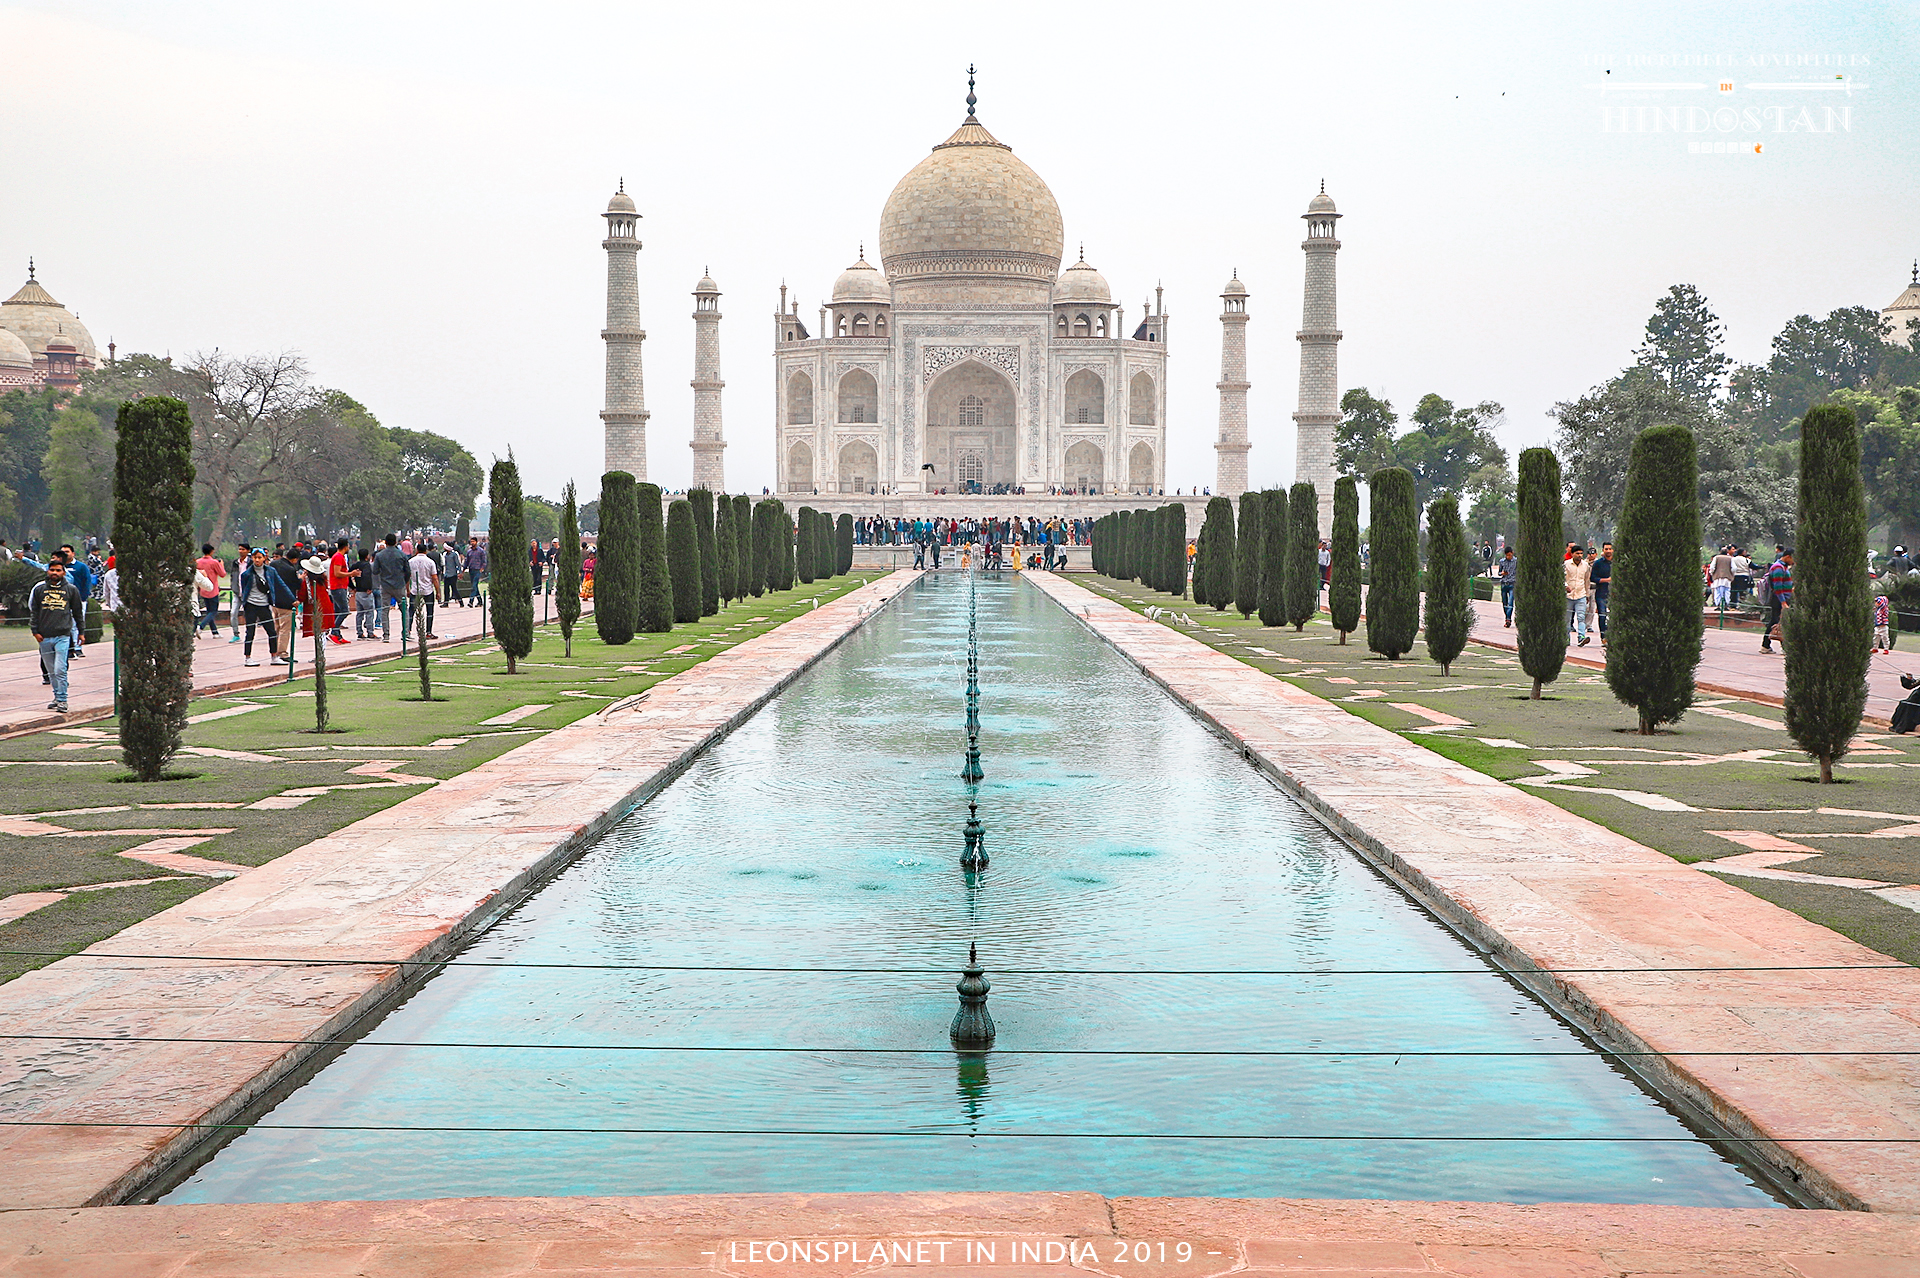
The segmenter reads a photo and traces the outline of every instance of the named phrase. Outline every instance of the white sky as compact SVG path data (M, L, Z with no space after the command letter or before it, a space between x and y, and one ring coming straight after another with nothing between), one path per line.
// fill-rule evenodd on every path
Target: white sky
M10 291L32 253L47 288L122 352L301 350L322 383L349 391L388 424L451 434L486 462L512 445L531 491L553 496L568 477L595 493L601 464L603 208L620 176L640 204L651 479L678 488L690 473L691 288L707 266L722 288L728 487L756 491L772 481L772 312L784 277L808 319L863 240L871 249L886 193L962 117L966 63L979 64L980 119L1042 175L1063 209L1070 260L1080 241L1138 318L1140 301L1163 281L1172 334L1169 485L1212 483L1221 285L1235 266L1251 290L1252 476L1257 485L1291 479L1303 210L1322 177L1341 210L1341 387L1367 385L1407 413L1423 392L1506 404L1509 448L1545 441L1551 403L1577 395L1626 364L1656 297L1676 281L1699 285L1727 324L1734 356L1754 360L1792 314L1892 301L1920 249L1920 105L1913 74L1920 20L1909 4L1859 3L1772 14L1752 5L1609 4L1572 18L1518 5L880 4L92 3L0 5L0 287ZM1851 130L1684 135L1602 132L1602 82L1714 83L1727 76L1736 91L1668 90L1665 105L1745 108L1851 106ZM1848 74L1852 92L1748 88L1749 84L1829 80ZM1732 138L1742 154L1688 154L1688 139ZM1728 59L1726 67L1636 65L1659 56Z

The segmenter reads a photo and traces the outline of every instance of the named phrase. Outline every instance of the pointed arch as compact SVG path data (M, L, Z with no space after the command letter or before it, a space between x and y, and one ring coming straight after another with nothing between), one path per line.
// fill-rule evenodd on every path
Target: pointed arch
M1103 379L1091 369L1082 369L1072 374L1066 382L1064 410L1066 424L1093 424L1104 423L1105 387Z
M1155 381L1149 373L1141 371L1133 375L1129 384L1129 420L1134 424L1155 424L1157 417Z
M1129 453L1129 488L1135 492L1150 492L1154 486L1154 456L1152 447L1146 441L1136 442Z
M787 455L787 491L802 492L811 490L814 483L814 456L812 446L805 440L795 440L790 444Z
M786 419L788 424L810 424L814 421L813 392L813 380L805 370L796 370L788 377L786 385L787 412Z
M878 408L879 399L877 382L869 372L855 368L842 376L837 387L838 421L845 423L872 423L879 421Z

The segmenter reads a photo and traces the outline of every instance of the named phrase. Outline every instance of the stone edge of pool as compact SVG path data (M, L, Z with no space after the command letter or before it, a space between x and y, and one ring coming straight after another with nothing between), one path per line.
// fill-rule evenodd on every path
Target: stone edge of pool
M1775 1278L1891 1278L1916 1272L1920 1235L1910 1215L1621 1205L1101 1197L1089 1193L905 1193L624 1198L461 1199L270 1204L133 1206L85 1211L43 1209L0 1213L0 1275L64 1273L163 1274L623 1274L651 1276L814 1272L831 1276L886 1270L946 1278L1002 1271L1013 1277L1095 1273L1208 1278L1227 1273L1317 1272L1328 1278L1382 1278L1389 1273L1580 1278L1634 1274L1771 1276ZM992 1264L982 1252L969 1264L969 1244L994 1246ZM1188 1243L1194 1262L1177 1262L1181 1242Z
M1702 1110L1821 1202L1846 1209L1920 1211L1920 1144L1814 1144L1821 1139L1920 1141L1920 1094L1907 1056L1699 1056L1703 1052L1920 1051L1915 970L1610 974L1577 969L1886 965L1894 960L1547 802L1469 769L1091 591L1050 574L1026 577L1426 904L1610 1048L1657 1053L1638 1064L1657 1086Z
M0 1120L103 1125L132 1116L141 1126L0 1126L0 1211L121 1203L201 1151L209 1125L229 1122L323 1055L322 1041L342 1034L407 988L419 965L445 958L682 772L701 751L755 713L919 577L901 570L806 612L606 709L543 736L173 907L80 953L175 955L155 960L65 958L0 986L0 1029L106 1037L307 1039L292 1045L0 1041ZM371 958L378 966L310 966L216 962L221 955L282 959Z

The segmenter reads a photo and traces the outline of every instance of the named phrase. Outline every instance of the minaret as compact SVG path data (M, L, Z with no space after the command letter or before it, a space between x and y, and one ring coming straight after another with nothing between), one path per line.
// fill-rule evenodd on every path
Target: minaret
M639 481L647 478L645 430L649 414L645 410L641 344L646 336L640 325L637 286L638 216L633 199L625 193L623 179L605 214L609 230L602 244L608 256L606 325L601 335L606 343L605 407L600 415L605 425L605 470L629 472Z
M1247 380L1246 337L1248 291L1237 278L1237 271L1223 290L1221 374L1217 385L1220 395L1218 440L1216 444L1216 479L1213 492L1237 499L1248 489L1247 454L1250 448L1246 397L1251 383Z
M710 274L702 277L695 289L695 374L691 384L694 391L694 436L690 444L693 454L692 486L718 493L725 493L722 451L726 448L722 427L721 392L725 384L720 375L721 369L718 327L721 316L717 306L720 293Z
M1322 183L1320 193L1312 199L1303 218L1308 224L1308 238L1301 244L1306 256L1302 330L1297 335L1301 348L1298 410L1293 415L1297 425L1295 480L1315 483L1319 508L1320 536L1330 537L1333 499L1335 430L1342 418L1338 406L1337 345L1342 335L1337 326L1335 258L1341 245L1334 232L1339 216Z

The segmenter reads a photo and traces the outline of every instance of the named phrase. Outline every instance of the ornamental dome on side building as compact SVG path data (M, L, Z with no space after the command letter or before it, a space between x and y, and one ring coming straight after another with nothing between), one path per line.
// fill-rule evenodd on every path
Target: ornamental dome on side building
M971 112L960 127L899 181L883 207L880 244L883 270L895 286L953 281L975 296L996 284L1044 304L1046 290L1058 272L1063 248L1063 224L1058 205L1044 181L982 126Z
M1112 293L1103 275L1085 261L1083 252L1080 260L1061 273L1053 288L1052 299L1055 304L1111 305Z
M0 393L33 386L36 381L33 354L18 337L4 329L0 329Z
M58 338L71 344L87 368L98 364L97 352L89 332L76 317L48 294L38 282L30 265L29 279L15 294L0 305L0 329L5 329L23 342L35 357L44 357L48 344Z
M1920 319L1920 262L1916 262L1910 283L1888 308L1881 313L1881 317L1889 326L1888 341L1897 344L1907 344L1919 339L1909 329L1909 324Z
M891 303L891 292L885 275L865 261L863 252L861 258L841 273L834 284L831 296L832 304L870 304L886 305Z

